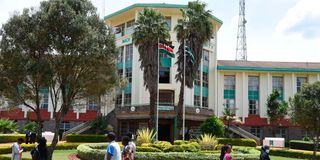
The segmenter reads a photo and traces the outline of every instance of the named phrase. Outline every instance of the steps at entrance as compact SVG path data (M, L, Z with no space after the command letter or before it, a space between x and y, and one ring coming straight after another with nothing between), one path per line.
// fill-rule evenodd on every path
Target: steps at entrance
M260 138L243 129L239 127L232 125L229 126L229 131L230 131L244 138L250 138L255 140L258 145L260 145ZM228 129L227 125L226 128L227 129Z

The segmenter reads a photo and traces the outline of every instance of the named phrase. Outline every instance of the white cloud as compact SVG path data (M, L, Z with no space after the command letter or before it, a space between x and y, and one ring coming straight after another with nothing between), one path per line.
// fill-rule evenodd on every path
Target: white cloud
M287 36L288 35L298 35L304 38L320 38L320 20L319 22L320 16L320 9L319 11L320 1L318 0L301 0L296 3L296 5L289 9L282 20L281 19L276 28L276 33L278 34Z

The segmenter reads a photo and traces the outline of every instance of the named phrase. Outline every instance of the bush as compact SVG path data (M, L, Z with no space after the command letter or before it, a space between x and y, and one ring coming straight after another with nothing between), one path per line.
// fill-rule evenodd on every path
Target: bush
M154 147L149 147L137 146L137 152L161 152L163 151L159 149Z
M150 143L154 142L154 137L155 139L156 133L155 134L154 130L150 130L147 128L143 128L145 129L141 129L137 131L137 136L136 145L138 145L138 146L144 143Z
M295 149L308 150L313 151L314 147L314 143L311 141L306 141L296 140L292 140L288 143L290 143L290 147L291 149ZM318 150L320 150L320 146L318 146Z
M86 160L95 160L104 159L105 152L104 150L92 149L89 145L83 144L82 144L77 147L77 155L81 158L79 159Z
M163 151L164 149L169 147L173 145L169 142L165 141L158 141L156 142L155 143L150 145L152 147L157 148Z
M200 128L203 133L207 133L213 135L213 136L222 137L224 134L224 125L222 121L217 117L213 115L212 117L211 115L211 117L207 119L201 124Z
M164 149L164 152L196 152L200 150L198 149L194 146L195 145L190 144L183 144L179 145L173 145Z
M11 120L4 119L0 119L0 133L6 134L9 133L13 133L17 130L17 126L16 122L15 122Z
M16 142L19 138L23 138L24 140L25 136L24 134L0 134L0 143L5 143Z
M214 150L216 146L218 143L218 142L215 137L210 134L203 134L202 136L201 134L199 141L199 145L200 145L202 150Z
M30 131L35 132L37 127L37 123L33 121L26 123L22 129L21 131L23 131L20 133L27 133L25 132Z
M78 147L79 143L58 143L56 147L56 150L67 150L76 149ZM6 145L0 146L0 154L8 154L12 152L11 145L12 147L11 143L10 145ZM25 151L30 151L35 148L35 144L22 144L22 149L23 147ZM47 146L50 147L50 145Z
M189 142L188 141L180 140L175 140L174 142L174 146L175 145L188 144Z
M308 151L289 150L277 149L271 149L269 154L272 155L276 156L289 157L297 159L311 159L313 154L312 152ZM320 155L319 153L316 155L317 159L320 159Z
M11 160L11 155L10 157L6 156L4 156L0 155L0 160ZM33 160L30 158L22 158L22 160Z
M252 139L238 138L217 138L218 142L218 144L231 144L233 146L241 146L256 147L257 145L256 141Z
M105 135L101 135L87 134L68 134L66 137L66 141L69 142L106 142L107 140L106 136Z
M108 124L107 119L103 116L99 116L93 121L92 121L90 125L93 130L95 130L95 133L100 134L104 133L105 131L106 129L107 131Z

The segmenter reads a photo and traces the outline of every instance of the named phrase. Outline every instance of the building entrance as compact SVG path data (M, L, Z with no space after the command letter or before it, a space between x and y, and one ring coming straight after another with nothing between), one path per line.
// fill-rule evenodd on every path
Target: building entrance
M170 124L159 124L158 129L159 133L158 134L158 140L161 141L166 141L171 142L171 128Z

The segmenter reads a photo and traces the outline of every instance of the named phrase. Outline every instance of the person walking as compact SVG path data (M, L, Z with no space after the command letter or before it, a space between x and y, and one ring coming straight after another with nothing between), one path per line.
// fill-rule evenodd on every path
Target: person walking
M110 142L108 146L107 147L105 156L105 160L121 160L121 152L119 144L115 141L116 139L116 137L114 133L113 132L109 132L107 136L108 142Z
M48 160L48 152L46 143L47 141L43 136L38 142L38 146L33 150L31 151L32 159L33 160Z
M136 145L133 140L134 140L134 135L130 132L129 132L125 135L128 136L130 139L129 144L132 145L133 149L133 153L135 156L136 150Z
M260 160L270 160L269 154L270 148L270 147L266 145L267 146L262 147L261 149Z
M21 148L21 144L22 144L24 140L21 138L19 138L12 146L12 156L11 160L20 160L22 159L22 155L23 149Z
M125 136L122 138L123 152L122 150L123 160L134 160L134 158L133 145L129 143L131 140L131 138L127 136Z
M231 145L224 145L221 149L220 160L232 160L232 157L230 153L231 153L232 149Z

